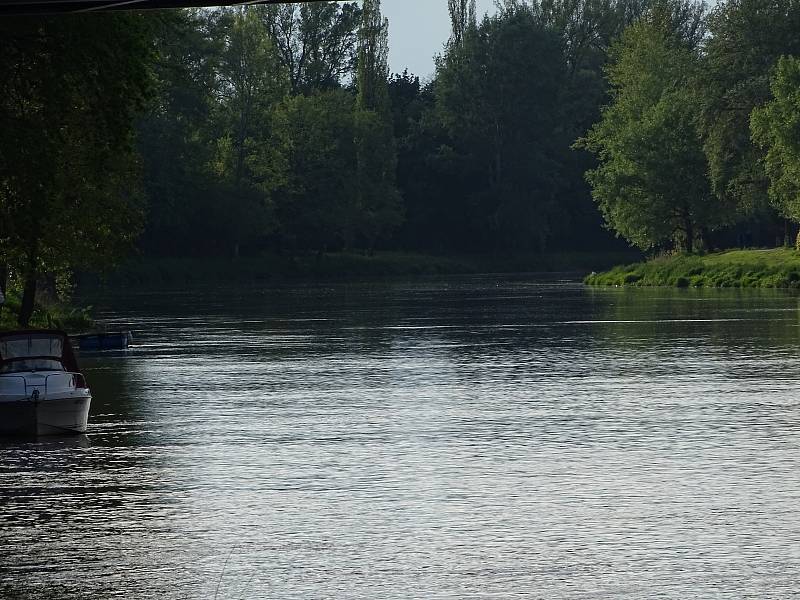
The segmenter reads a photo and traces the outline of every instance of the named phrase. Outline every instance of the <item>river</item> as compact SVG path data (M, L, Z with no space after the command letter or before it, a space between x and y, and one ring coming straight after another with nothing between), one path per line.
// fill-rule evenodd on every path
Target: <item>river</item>
M0 442L0 597L26 599L235 599L800 598L800 308L798 295L775 291L590 289L569 281L490 276L405 283L216 288L109 294L96 298L100 318L134 329L137 345L127 353L81 357L94 397L87 437Z

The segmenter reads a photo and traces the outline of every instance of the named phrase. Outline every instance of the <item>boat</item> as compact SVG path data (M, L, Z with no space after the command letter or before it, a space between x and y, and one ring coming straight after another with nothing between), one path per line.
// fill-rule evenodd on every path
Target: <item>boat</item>
M117 331L113 332L104 332L84 334L77 336L78 344L81 351L127 350L132 341L133 337L131 331Z
M53 330L20 330L0 333L0 434L25 435L52 435L81 434L86 432L91 398L91 394L85 379L78 366L69 338L65 332Z

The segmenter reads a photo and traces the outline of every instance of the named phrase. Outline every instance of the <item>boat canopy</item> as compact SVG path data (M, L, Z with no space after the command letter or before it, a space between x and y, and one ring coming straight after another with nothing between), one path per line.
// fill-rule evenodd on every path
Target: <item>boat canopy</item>
M20 331L0 332L0 368L14 361L30 359L52 359L60 361L66 370L72 372L80 372L68 337L65 332L56 330L24 330Z

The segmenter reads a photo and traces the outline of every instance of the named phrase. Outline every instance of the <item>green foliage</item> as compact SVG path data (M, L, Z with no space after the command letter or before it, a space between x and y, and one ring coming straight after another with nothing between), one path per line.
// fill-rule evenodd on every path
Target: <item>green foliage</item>
M136 162L132 142L132 124L135 114L142 109L151 87L149 37L150 29L139 14L49 19L9 20L0 24L5 50L0 68L5 90L0 111L0 201L6 233L0 256L19 266L21 254L32 255L36 270L52 270L66 266L94 267L116 256L138 231L138 213L135 185Z
M68 301L53 299L43 299L40 295L28 325L35 328L58 329L65 330L69 332L81 332L93 329L95 325L91 307L77 307L70 305ZM20 289L11 289L6 298L6 302L0 309L0 330L12 330L19 328L19 316L22 306L22 294Z
M270 5L264 10L262 17L269 30L269 35L276 46L282 64L289 76L292 92L300 94L310 94L316 91L340 88L343 79L352 73L356 64L357 31L362 17L361 10L356 3L315 2L300 5L294 4Z
M388 28L377 1L371 0L361 10L353 4L322 3L188 12L159 39L159 106L142 122L141 141L150 211L142 248L149 254L253 254L268 249L297 253L346 248L396 248L457 251L541 251L546 248L609 246L581 174L593 163L588 153L570 151L570 144L594 121L606 92L601 70L610 40L637 14L628 1L585 5L573 19L571 1L504 8L499 17L477 24L469 1L453 1L454 37L441 60L436 81L424 86L410 73L388 79Z
M102 268L114 263L135 237L141 225L140 198L137 188L138 165L133 142L133 119L144 107L152 89L152 24L138 13L47 18L6 19L0 25L3 51L0 55L0 78L4 92L0 100L0 224L0 262L10 265L12 273L26 282L19 323L26 326L34 306L38 275L73 268Z
M401 200L396 188L396 158L387 90L387 29L377 3L368 4L363 12L357 5L326 2L302 6L265 6L184 13L180 24L167 31L160 43L161 109L148 116L142 127L142 149L151 177L146 177L151 211L144 246L147 251L165 254L238 254L276 245L292 253L349 246L372 247L398 224L402 217ZM358 38L360 62L358 102L342 80L355 72Z
M769 241L792 234L763 200L769 177L771 201L786 215L798 220L796 59L782 61L770 91L767 72L780 56L800 54L798 0L732 0L717 6L707 22L704 4L688 0L502 0L497 15L477 22L473 0L448 0L453 32L437 62L436 78L424 84L410 73L389 77L387 24L377 0L365 0L361 8L355 3L326 2L47 20L15 20L2 25L1 81L7 91L0 104L0 273L10 264L13 283L31 295L40 276L111 263L126 250L146 219L141 245L144 255L237 257L287 252L291 260L314 261L331 251L399 249L451 253L543 253L558 249L622 248L602 227L602 222L639 248L687 249ZM682 285L706 284L701 273L680 274ZM622 283L637 284L645 278L628 272Z
M451 142L439 148L437 160L459 173L458 189L464 189L461 204L469 216L471 233L481 243L498 248L525 250L544 248L552 229L551 220L555 217L565 158L569 143L561 125L564 119L562 110L567 71L559 40L554 32L536 21L530 12L521 10L504 17L486 18L477 29L469 30L460 46L452 47L439 64L435 89L439 117Z
M587 173L594 197L609 227L632 243L645 250L656 247L683 247L691 252L701 231L710 230L730 220L726 207L714 199L706 175L706 165L697 124L701 102L694 89L699 79L698 58L688 43L673 30L671 22L654 13L651 17L629 27L612 50L613 63L607 69L613 101L603 112L602 119L579 144L597 154L600 165Z
M382 17L380 0L364 0L362 18L359 32L357 77L356 82L358 90L358 109L362 111L373 111L383 115L389 111L387 81L389 75L388 58L389 51L388 42L388 20Z
M373 250L378 239L401 223L403 217L402 199L396 185L397 158L388 89L388 21L381 16L380 0L364 0L359 38L357 82L358 91L355 119L357 205L354 213L358 234L363 238L369 251Z
M286 159L286 176L275 194L276 212L283 244L293 250L321 250L350 246L355 236L356 202L357 198L356 179L357 162L356 149L356 128L353 96L345 90L332 90L312 96L298 96L287 98L277 108L274 118L274 148Z
M795 0L729 0L716 6L709 19L709 40L705 47L703 85L703 117L702 128L711 181L716 194L737 204L743 216L766 210L768 184L762 161L763 152L751 142L750 121L752 111L770 100L769 74L781 55L800 55L800 3Z
M681 287L722 287L800 288L800 253L787 249L768 250L739 250L703 255L678 255L658 258L645 262L615 267L608 271L589 275L585 280L588 285L609 286L633 286L637 287L658 286Z
M448 9L451 21L451 37L449 41L450 48L457 48L462 44L469 31L477 27L477 17L476 4L475 0L448 0Z
M770 180L769 193L770 200L783 214L796 222L800 221L800 59L792 57L783 57L779 60L771 85L773 100L764 106L753 111L751 118L751 128L754 141L767 150L763 163L766 173Z
M219 151L216 162L218 175L239 187L247 181L252 182L252 173L247 171L248 161L253 148L266 143L272 107L286 94L288 83L285 72L281 69L277 51L259 14L267 9L261 6L250 9L237 8L229 15L230 23L224 22L216 31L224 41L220 54L219 66L216 74L218 101L215 105L217 125L219 129ZM269 189L270 179L265 179L262 183Z

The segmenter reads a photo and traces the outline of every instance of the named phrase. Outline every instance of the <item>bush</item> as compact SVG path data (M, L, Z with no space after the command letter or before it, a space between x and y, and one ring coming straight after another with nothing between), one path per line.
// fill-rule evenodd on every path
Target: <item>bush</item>
M622 283L626 285L634 284L642 279L641 275L637 273L628 273L623 276Z

